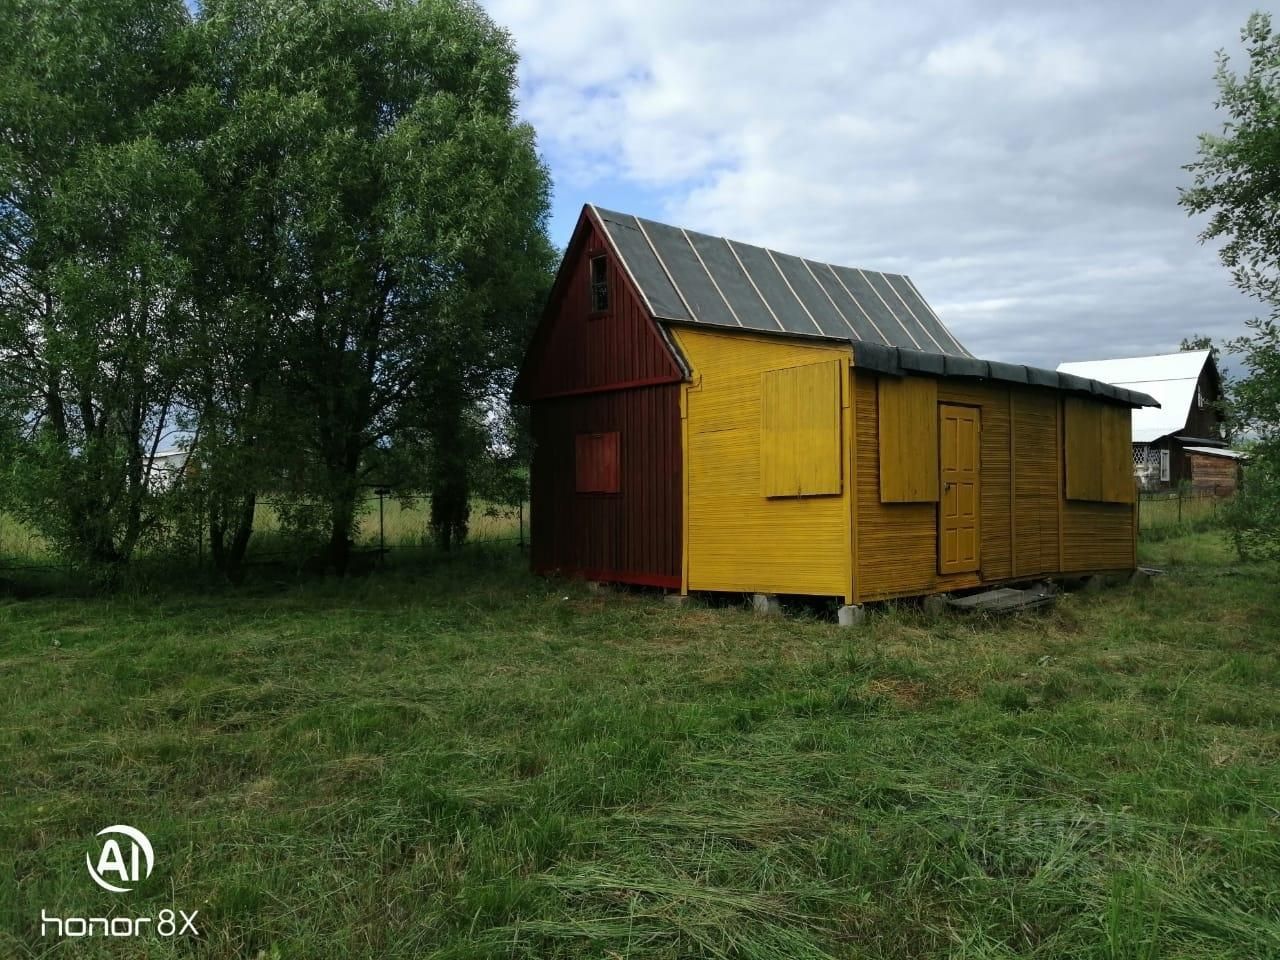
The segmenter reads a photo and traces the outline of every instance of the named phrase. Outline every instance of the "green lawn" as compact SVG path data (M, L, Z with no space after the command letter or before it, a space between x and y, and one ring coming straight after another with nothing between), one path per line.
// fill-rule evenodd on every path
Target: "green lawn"
M874 613L863 630L845 631L812 616L760 622L738 606L674 608L649 595L600 595L523 574L512 550L349 582L137 599L0 601L0 957L913 957L1256 958L1280 955L1280 616L1274 567L1238 565L1215 534L1198 534L1148 546L1146 559L1169 569L1151 590L1069 595L1049 614L996 623L891 610ZM199 911L200 942L84 940L58 946L39 933L39 914L147 916L168 907ZM156 871L135 893L111 895L92 885L83 862L97 830L121 822L143 829L156 847Z

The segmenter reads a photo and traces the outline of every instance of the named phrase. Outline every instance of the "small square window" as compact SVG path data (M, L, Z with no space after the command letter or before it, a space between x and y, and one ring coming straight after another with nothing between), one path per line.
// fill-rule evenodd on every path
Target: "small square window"
M607 258L601 255L590 258L590 308L593 313L603 312L609 310L608 265Z

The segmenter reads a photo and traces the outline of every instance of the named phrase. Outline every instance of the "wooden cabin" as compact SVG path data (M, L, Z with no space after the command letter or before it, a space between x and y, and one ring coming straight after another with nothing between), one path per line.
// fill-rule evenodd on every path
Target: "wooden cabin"
M1131 471L1130 409L1155 402L1142 393L1058 372L976 359L944 325L906 276L831 265L588 206L580 218L516 385L515 399L530 406L535 451L532 467L532 563L535 570L681 590L832 596L850 604L1057 575L1128 571L1135 567L1135 487Z

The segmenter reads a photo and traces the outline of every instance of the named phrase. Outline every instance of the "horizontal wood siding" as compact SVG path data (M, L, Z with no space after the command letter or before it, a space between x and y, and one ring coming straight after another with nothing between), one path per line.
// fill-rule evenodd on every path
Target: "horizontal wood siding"
M1059 510L1061 451L1058 396L1054 392L1015 388L1011 392L1013 409L1014 449L1014 498L1013 575L1021 577L1050 573L1059 569Z
M532 495L531 535L533 568L540 572L559 571L601 579L679 587L681 571L681 471L679 384L674 384L538 401L532 405L531 425L535 446L531 477ZM618 493L576 493L575 446L579 434L605 434L618 433Z
M1195 453L1187 453L1191 482L1195 490L1200 493L1215 493L1222 496L1234 493L1239 475L1239 462L1233 458Z
M589 218L583 217L571 244L560 276L521 373L523 400L664 380L673 381L682 376L656 326L614 255L607 253L610 303L607 312L594 315L590 309L589 259L606 251L604 241Z
M1063 520L1064 533L1062 572L1075 573L1094 571L1131 569L1136 565L1134 531L1135 508L1133 504L1065 501Z
M866 601L960 589L1035 576L1131 568L1134 564L1134 507L1130 504L1067 502L1062 495L1060 396L1052 391L963 380L938 380L938 402L975 406L981 409L981 552L979 573L944 576L937 574L937 505L932 503L881 503L876 376L855 369L857 488L856 504L858 597ZM1118 436L1113 443L1128 448Z
M688 589L845 596L850 590L849 508L844 477L836 495L765 498L761 486L761 413L762 375L767 371L833 360L848 362L850 347L801 344L787 340L680 328L674 332L693 370L694 381L688 391L686 467L688 471Z
M879 419L877 378L860 372L855 367L857 484L856 513L858 553L857 590L860 599L869 600L931 592L936 579L937 503L883 503L881 499L878 431Z

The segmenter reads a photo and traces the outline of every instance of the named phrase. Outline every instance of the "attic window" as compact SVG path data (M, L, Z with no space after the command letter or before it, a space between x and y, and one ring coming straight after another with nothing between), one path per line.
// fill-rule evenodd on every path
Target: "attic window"
M590 311L596 313L607 311L609 307L609 299L607 258L601 254L590 259Z

